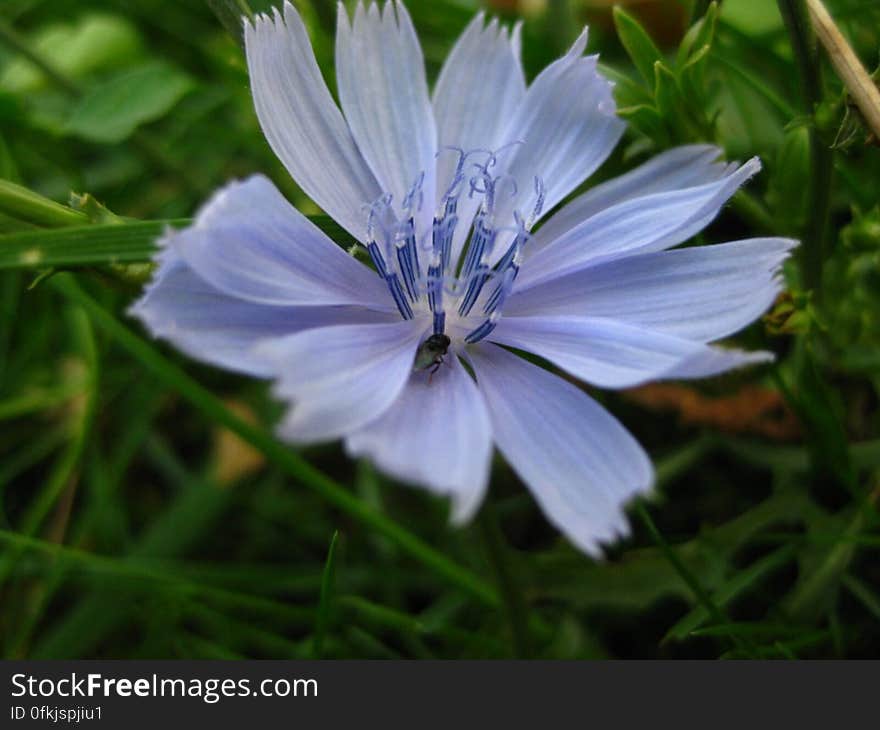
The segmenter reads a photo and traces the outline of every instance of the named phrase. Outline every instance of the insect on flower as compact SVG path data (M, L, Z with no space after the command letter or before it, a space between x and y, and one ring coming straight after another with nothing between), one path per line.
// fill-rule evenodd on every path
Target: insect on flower
M417 349L413 366L415 370L425 370L430 368L432 376L444 361L444 357L447 355L451 340L447 335L440 333L433 333L421 343Z
M625 129L595 56L585 56L586 33L527 86L520 60L520 25L508 29L480 14L463 31L429 94L420 46L408 13L401 3L358 4L352 18L339 6L335 66L339 105L330 94L314 56L305 26L292 4L245 24L246 52L256 113L271 147L303 190L359 241L369 256L370 267L344 252L286 201L263 175L227 185L202 208L191 227L165 235L155 278L131 311L154 333L201 361L274 381L274 395L291 405L278 427L279 437L301 444L342 438L349 455L369 458L385 473L451 498L453 522L465 522L477 509L487 488L492 450L497 447L548 516L578 547L592 555L628 530L623 506L654 483L651 462L639 444L610 413L570 381L519 356L514 350L533 353L572 378L603 388L624 388L659 379L698 378L773 358L768 352L749 353L713 345L762 315L781 289L779 268L795 241L761 238L675 250L713 220L730 196L761 167L756 158L742 165L718 162L721 152L708 144L677 147L564 203L610 154Z

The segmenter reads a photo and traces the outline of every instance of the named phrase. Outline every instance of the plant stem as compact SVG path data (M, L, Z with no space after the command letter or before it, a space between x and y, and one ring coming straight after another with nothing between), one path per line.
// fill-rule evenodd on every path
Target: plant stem
M821 139L815 123L815 111L822 98L821 79L814 39L803 0L777 0L780 11L786 26L801 79L805 110L813 121L809 128L810 150L812 172L809 193L809 218L804 236L801 258L803 285L805 289L812 290L817 301L821 298L821 284L826 232L829 219L833 165L832 151Z
M510 557L510 551L500 527L493 505L487 501L480 512L477 521L480 532L488 557L496 576L496 580L500 591L503 605L510 628L515 656L521 659L530 658L531 650L528 625L528 609L513 573Z
M673 547L667 542L658 529L645 505L641 500L633 505L652 537L673 567L692 592L694 596L705 608L714 622L720 626L729 625L731 621L712 599L708 593L683 562ZM729 637L739 649L749 652L751 648L751 642L734 634Z
M821 0L807 0L807 4L817 37L826 50L832 64L861 112L866 123L876 137L880 139L880 91L834 22Z

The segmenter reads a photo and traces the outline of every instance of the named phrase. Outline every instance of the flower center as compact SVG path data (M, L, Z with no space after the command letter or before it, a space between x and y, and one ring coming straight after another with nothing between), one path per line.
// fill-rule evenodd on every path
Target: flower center
M421 188L424 175L419 177L401 203L402 215L394 213L391 194L386 194L370 206L367 249L379 276L383 278L402 317L410 320L420 312L431 313L434 336L449 336L469 344L482 340L495 328L522 262L522 251L529 238L531 225L540 213L544 198L542 181L535 178L537 201L528 221L517 211L499 225L496 204L500 195L517 193L516 182L503 174L493 175L501 151L475 150L467 152L458 148L449 148L459 156L453 178L439 204L429 231L418 231L416 221L424 201ZM474 210L472 223L463 223L459 210L466 205L470 214ZM470 226L465 232L459 232L460 224Z

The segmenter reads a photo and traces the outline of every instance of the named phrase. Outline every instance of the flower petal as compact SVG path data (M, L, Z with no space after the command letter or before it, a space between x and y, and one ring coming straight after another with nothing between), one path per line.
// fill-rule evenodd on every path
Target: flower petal
M433 109L436 120L439 144L437 168L437 188L438 204L453 183L459 156L453 148L465 152L481 149L495 149L501 144L508 121L523 99L526 89L524 74L520 61L520 23L510 33L494 19L485 25L485 15L481 12L471 22L459 38L443 65L433 93ZM459 199L457 213L459 220L453 244L452 260L457 260L467 235L470 224L481 202L480 198L464 195Z
M744 351L733 348L724 348L713 346L704 346L697 352L661 375L659 379L690 379L712 377L731 370L751 365L766 364L774 361L775 357L773 353L765 351Z
M666 249L686 240L701 230L716 216L730 196L750 177L760 169L759 158L753 158L737 169L728 168L725 175L718 180L686 189L660 192L625 200L592 216L537 251L526 250L526 264L518 281L519 288L523 289L582 268L598 261Z
M257 175L242 182L231 183L216 193L198 214L193 225L185 230L172 232L166 237L165 244L173 247L197 274L221 291L235 297L262 304L312 306L358 305L383 311L392 311L393 303L381 279L371 270L350 256L287 202L267 178Z
M400 2L387 2L381 12L375 2L367 9L358 1L352 24L342 3L338 7L336 50L336 71L340 102L354 139L384 191L392 194L396 209L400 212L404 200L420 176L424 176L422 187L423 203L419 217L422 221L420 231L429 231L435 197L435 157L437 149L437 135L427 87L422 52L408 12Z
M755 362L750 353L716 350L702 343L695 342L606 319L552 315L528 317L503 317L490 336L490 340L533 353L551 362L577 378L602 388L626 388L642 384L650 380L673 377L701 377ZM758 353L757 362L765 361L767 353Z
M302 443L329 440L354 432L383 414L400 394L409 379L418 342L426 325L413 319L389 324L343 325L309 330L272 341L264 341L256 348L255 355L263 359L277 375L274 394L292 403L292 409L279 425L279 433L283 438Z
M246 22L244 35L249 74L256 112L267 141L294 179L310 198L359 240L365 241L367 217L362 207L378 199L382 191L358 149L346 123L328 90L314 56L307 31L297 11L285 0L282 16L276 9L273 18L259 14L253 24Z
M488 482L492 445L489 418L485 403L473 380L454 356L449 356L444 364L431 377L424 371L413 373L400 396L383 415L346 439L347 452L353 456L368 456L379 468L403 481L411 482L452 498L452 522L459 525L469 520L482 501Z
M270 377L273 370L252 354L253 346L262 339L279 337L307 329L343 323L387 322L393 315L352 307L283 307L259 304L228 296L198 277L173 250L166 248L159 254L159 266L152 281L140 299L131 306L129 313L141 320L154 337L166 339L194 359L238 372L259 377Z
M717 161L724 152L713 145L686 145L667 150L627 173L597 185L565 205L538 229L529 242L529 249L533 251L555 240L587 219L607 208L637 197L693 187L718 180L728 171L728 165Z
M525 218L529 216L538 197L533 184L536 175L543 182L545 193L543 209L546 213L589 176L610 154L623 132L625 124L615 116L616 108L611 92L612 85L597 71L597 56L584 57L586 29L566 55L543 70L529 87L519 106L511 118L505 134L507 142L522 141L510 152L512 156L504 171L518 186L514 196L499 193L498 220L511 220L514 209L520 211Z
M601 543L610 541L628 531L623 507L631 498L650 489L653 481L653 469L646 453L617 420L577 387L546 371L496 346L487 345L472 349L470 356L476 372L479 386L486 397L496 443L506 459L532 492L549 519L578 546L591 555L599 555Z
M569 315L607 318L687 339L706 342L726 337L749 324L767 309L780 291L779 267L797 241L779 238L756 238L722 244L643 254L600 263L512 294L505 304L505 315Z

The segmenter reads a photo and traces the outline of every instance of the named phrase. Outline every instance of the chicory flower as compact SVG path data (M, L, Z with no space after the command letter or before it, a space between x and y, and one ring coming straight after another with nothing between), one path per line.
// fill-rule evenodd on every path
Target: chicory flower
M349 455L367 457L389 475L451 497L453 522L464 522L476 511L487 488L493 446L498 448L554 524L590 555L628 530L623 505L653 485L652 463L635 439L571 378L604 388L626 388L657 379L706 377L773 357L711 345L746 326L766 310L781 289L779 267L795 242L775 237L672 250L709 224L732 194L761 167L757 158L740 165L717 162L721 151L705 144L671 149L619 178L595 186L535 226L605 161L623 133L608 81L598 72L596 56L585 56L586 34L527 86L520 62L520 26L509 30L479 14L457 40L430 95L417 35L402 3L390 3L357 7L352 20L340 4L335 59L339 104L334 101L317 65L304 24L292 4L245 24L247 59L257 115L269 144L302 189L363 245L369 265L346 253L286 201L269 180L259 175L227 185L202 208L191 227L166 235L154 280L131 311L153 332L198 360L274 381L274 393L291 406L277 429L281 438L301 444L342 438ZM568 380L522 357L517 351L532 353L568 375Z

